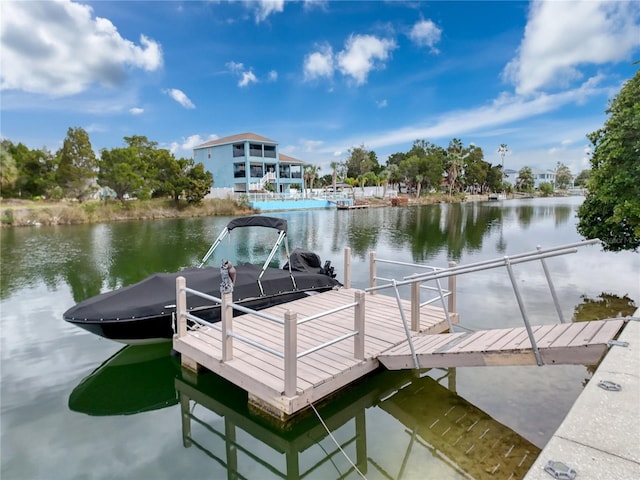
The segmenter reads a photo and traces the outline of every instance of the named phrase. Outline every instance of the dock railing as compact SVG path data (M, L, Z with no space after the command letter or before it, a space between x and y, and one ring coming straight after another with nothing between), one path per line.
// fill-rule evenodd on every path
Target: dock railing
M221 332L221 362L227 362L233 359L234 339L284 360L284 396L292 397L296 395L297 387L297 362L300 358L352 337L354 338L354 358L364 360L365 324L365 292L356 289L354 296L354 302L343 305L305 317L299 318L297 313L287 310L282 318L271 315L245 307L232 301L232 292L221 292L220 298L209 295L187 287L185 278L181 276L176 279L176 310L178 330L177 337L184 337L189 329L187 319L197 325L203 325ZM298 326L350 308L354 308L354 327L351 331L301 352L298 352L297 330ZM233 331L233 310L248 314L255 315L265 320L282 326L284 331L283 351L277 350ZM221 323L212 323L188 312L186 296L187 292L220 305L221 311Z
M545 259L577 252L577 247L591 245L601 242L597 239L593 239L545 249L538 246L536 251L522 253L465 265L450 264L449 268L436 268L430 267L430 272L419 274L413 274L400 280L391 279L388 284L376 285L375 280L380 279L376 276L375 263L383 263L380 259L373 258L370 277L371 286L364 291L372 294L377 291L385 289L393 289L400 306L400 298L398 287L406 285L412 286L412 330L414 311L420 311L413 306L420 306L419 295L419 285L426 281L438 281L446 277L450 281L448 293L444 291L439 284L435 288L439 293L439 297L444 308L445 302L445 296L449 296L449 304L455 308L455 279L452 285L451 280L460 275L503 267L507 270L522 317L538 366L543 365L541 357L521 295L513 268L514 265L534 261L540 261L548 284L553 301L561 323L565 323L558 299ZM402 309L400 309L401 315L410 349L417 369L418 363L408 325ZM404 264L401 262L387 260L383 262L389 263ZM417 268L420 264L405 264ZM449 312L446 317L449 321Z
M453 332L453 323L449 314L456 312L456 277L453 275L448 277L448 288L444 290L439 278L435 279L435 286L427 285L425 281L418 281L410 283L411 289L411 325L410 329L413 331L419 331L420 325L420 309L425 306L438 302L440 302L445 313L448 324L449 330ZM427 265L384 259L377 257L375 252L370 252L369 257L369 287L365 291L374 294L379 290L376 288L378 280L388 282L388 287L394 287L398 301L399 295L397 288L399 284L396 279L378 276L377 264L384 264L395 265L409 267L416 270L427 270L430 272L437 272L445 270L444 268ZM421 290L432 292L438 292L438 294L422 302ZM409 280L418 276L418 272L402 278L404 280ZM452 261L449 264L449 268L455 267L456 263Z

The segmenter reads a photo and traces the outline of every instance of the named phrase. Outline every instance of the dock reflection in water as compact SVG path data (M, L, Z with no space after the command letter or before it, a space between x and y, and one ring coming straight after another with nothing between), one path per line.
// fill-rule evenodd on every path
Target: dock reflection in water
M178 359L170 354L171 343L125 347L106 361L74 389L69 398L69 409L91 415L128 415L180 405L183 447L196 448L225 470L228 478L359 478L356 468L368 479L466 478L521 479L539 454L540 449L462 398L455 393L455 370L430 370L419 373L380 371L351 386L317 408L331 435L312 411L304 413L285 426L274 426L272 421L251 409L244 391L208 371L195 376L180 368Z
M220 389L224 380L208 372L197 377L197 385L184 378L176 378L176 386L180 399L184 447L195 446L226 468L229 478L358 478L356 468L368 478L406 479L413 478L469 478L514 479L523 478L541 450L455 393L455 370L446 375L448 389L429 375L444 373L437 369L420 375L404 372L380 372L351 387L322 406L318 412L330 431L330 436L314 414L310 413L287 428L274 428L258 414L249 411L244 393L231 386ZM401 424L404 435L400 442L394 441L386 421L379 419L383 411L396 425ZM230 387L237 395L226 395ZM377 409L376 415L369 415L368 410ZM198 405L205 407L208 412L196 409Z

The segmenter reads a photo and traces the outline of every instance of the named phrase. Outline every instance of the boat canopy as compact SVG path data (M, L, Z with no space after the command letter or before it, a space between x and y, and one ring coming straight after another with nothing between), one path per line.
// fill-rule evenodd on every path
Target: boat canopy
M227 230L230 231L238 227L266 227L275 229L281 231L287 232L287 219L265 216L248 216L246 217L240 217L235 219L228 223Z

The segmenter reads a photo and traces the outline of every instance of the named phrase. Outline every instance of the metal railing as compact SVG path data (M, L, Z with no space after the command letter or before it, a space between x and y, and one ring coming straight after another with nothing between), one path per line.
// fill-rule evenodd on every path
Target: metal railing
M181 276L176 279L176 313L178 321L178 337L184 337L189 329L187 319L198 325L203 325L221 332L222 352L221 361L227 362L233 359L233 343L234 339L284 360L284 392L286 396L291 397L295 396L297 389L297 363L298 359L350 338L354 337L354 358L362 360L364 356L364 309L365 295L363 291L356 290L354 302L343 305L312 315L298 319L298 313L287 310L282 318L258 311L233 302L231 292L223 292L219 298L198 291L187 287L185 278ZM353 330L298 353L297 326L304 324L350 308L354 308L354 325ZM282 326L284 330L284 340L283 351L279 351L264 344L233 331L233 310L247 314L251 314L268 321ZM187 293L209 300L220 306L221 318L220 323L212 323L188 312L186 297Z
M371 267L371 286L364 291L372 293L385 289L393 289L400 306L400 299L398 287L408 285L412 287L412 305L420 305L418 285L426 281L438 281L444 278L451 280L460 275L502 267L506 268L511 282L529 339L538 365L543 365L541 357L515 276L513 266L518 264L535 261L541 262L547 283L557 312L561 323L565 322L554 285L546 263L546 259L558 256L577 252L577 247L591 245L601 242L597 239L593 239L545 249L538 246L536 251L522 253L465 265L450 264L449 268L442 268L426 267L431 269L428 273L414 274L404 278L400 281L393 279L388 283L381 285L376 285L375 267ZM444 311L455 311L455 282L449 289L446 293L439 284L437 288L441 302L445 305L444 297L449 296L449 308ZM401 315L414 363L418 369L418 362L412 340L404 314L401 308ZM381 259L376 259L374 253L372 263L382 263ZM413 267L421 267L417 264L407 264ZM400 263L386 260L385 263ZM412 307L412 318L414 309Z

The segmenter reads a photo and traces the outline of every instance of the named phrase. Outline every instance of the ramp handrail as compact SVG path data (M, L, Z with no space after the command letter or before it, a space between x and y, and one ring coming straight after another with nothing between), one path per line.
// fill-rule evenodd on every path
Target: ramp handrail
M409 285L414 286L425 281L435 280L438 284L439 296L444 307L444 297L455 294L453 289L446 293L442 289L439 283L439 279L446 278L452 279L460 275L502 267L506 267L536 360L539 366L543 364L538 347L536 343L513 269L513 265L540 260L555 306L561 322L565 323L554 286L545 260L548 258L577 252L577 247L592 245L600 242L597 238L544 249L537 245L537 250L483 261L465 265L452 265L448 268L440 268L389 260L376 259L374 253L371 257L372 261L412 266L418 268L431 268L430 272L410 275L399 281L393 280L389 283L381 285L375 285L375 279L379 279L375 274L371 275L372 286L364 290L369 293L386 289L393 288L399 304L399 297L398 286ZM417 368L418 364L410 333L407 327L402 309L400 309L409 345ZM444 308L447 318L451 329L448 309ZM375 272L374 266L370 268Z

